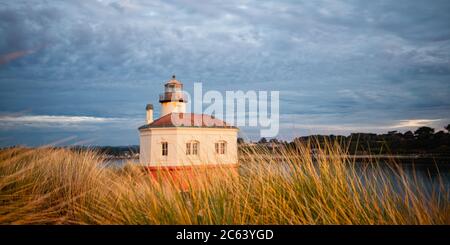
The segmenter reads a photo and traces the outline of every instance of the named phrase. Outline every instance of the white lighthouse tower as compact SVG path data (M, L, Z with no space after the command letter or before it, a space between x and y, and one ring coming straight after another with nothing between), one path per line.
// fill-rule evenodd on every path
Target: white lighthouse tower
M221 120L209 115L202 114L186 113L186 105L187 101L183 91L183 84L172 75L172 79L167 82L164 86L164 93L160 94L159 99L161 106L160 118L153 120L153 104L148 104L146 108L147 113L146 118L146 124L139 127L140 139L140 164L145 166L149 169L163 169L180 168L202 165L222 165L233 166L237 165L237 138L238 128L230 125ZM177 122L172 121L175 117Z
M185 113L187 100L186 99L183 92L183 84L179 81L175 79L177 76L173 75L171 80L170 80L164 85L165 89L164 93L160 94L159 102L161 103L161 113L160 117L164 116L171 113Z

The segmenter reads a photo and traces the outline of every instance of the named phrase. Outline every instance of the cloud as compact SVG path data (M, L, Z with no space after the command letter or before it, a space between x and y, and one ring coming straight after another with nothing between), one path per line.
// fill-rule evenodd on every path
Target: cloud
M203 2L178 0L162 1L116 0L78 1L36 1L31 5L21 1L11 1L0 4L0 48L1 60L0 85L0 113L26 111L38 115L90 115L96 118L145 118L143 107L148 103L157 103L157 95L162 89L162 84L174 73L183 81L187 90L192 90L192 82L203 81L205 89L224 90L280 90L280 109L282 114L315 117L313 125L341 125L396 125L400 120L421 119L446 119L450 113L450 87L448 83L450 76L450 2L445 0L427 1L415 0L383 1L329 0L305 1L213 1ZM33 122L29 125L84 125L83 128L98 129L100 124L109 127L121 123L109 121L66 123ZM131 129L122 137L137 142L138 137L134 127L123 124ZM29 51L41 46L45 47L29 56Z
M300 123L296 124L292 124L286 123L281 127L288 128L295 128L311 130L327 130L330 132L336 131L340 132L344 132L347 134L353 132L385 132L396 129L395 130L399 129L404 131L424 126L436 126L438 121L439 122L443 120L439 119L413 119L411 120L401 120L396 123L387 125L373 124L368 123L338 124L304 124Z
M55 124L62 123L96 123L109 122L119 120L116 118L103 118L99 117L77 116L61 116L39 115L30 115L28 116L0 116L0 121L4 122L27 123L57 123Z
M17 51L6 54L0 56L0 65L5 64L9 62L24 56L27 55L31 54L35 52L34 50L24 50L20 51Z
M126 118L107 118L103 117L83 116L67 116L45 115L0 115L0 128L4 129L7 128L27 127L42 128L62 128L75 127L79 129L90 126L97 125L103 125L108 124L110 125L119 123L123 124L128 125L130 121L137 122Z
M414 119L410 120L402 120L397 123L398 124L392 125L392 128L415 128L425 126L432 126L436 124L436 122L439 122L443 120L441 119Z
M78 145L82 144L87 145L119 145L136 144L137 128L144 124L145 118L125 118L89 116L49 115L28 115L20 113L11 114L6 114L0 115L0 147L15 145L27 145L31 146L52 145Z

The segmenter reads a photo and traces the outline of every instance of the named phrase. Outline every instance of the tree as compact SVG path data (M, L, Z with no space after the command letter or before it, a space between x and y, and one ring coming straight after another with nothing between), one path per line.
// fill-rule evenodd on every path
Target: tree
M407 139L413 139L414 138L414 134L410 131L408 131L404 133L404 137Z
M273 138L268 141L271 143L275 143L275 144L279 143L278 139L274 138Z
M432 135L434 134L434 129L429 127L420 127L413 133L419 138L424 139L428 138Z
M446 135L447 134L443 131L441 130L435 133L436 140L437 139L441 139L445 137Z
M239 137L237 139L237 143L240 144L244 144L245 142L243 138Z
M267 139L264 137L260 139L258 143L263 144L267 143Z

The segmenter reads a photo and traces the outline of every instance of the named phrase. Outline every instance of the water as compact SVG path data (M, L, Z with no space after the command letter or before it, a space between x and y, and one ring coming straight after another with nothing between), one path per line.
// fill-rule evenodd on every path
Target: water
M420 159L420 161L413 161L415 162L408 161L398 162L395 164L381 161L375 166L365 163L356 163L356 170L362 175L364 172L370 175L371 171L381 171L384 177L392 182L394 190L398 192L403 192L403 185L401 181L398 177L399 172L403 173L404 177L411 183L413 188L417 188L424 191L429 194L434 192L439 193L442 187L446 190L449 190L450 186L450 164L446 163L437 163L430 159Z
M103 162L104 166L115 168L121 168L125 166L127 162L128 163L139 163L139 159L129 158L131 159L120 159L116 158L118 159L109 159L105 162L104 163Z
M442 185L446 190L450 189L450 159L430 159L426 158L414 159L397 159L395 164L387 160L379 159L376 166L369 164L366 162L355 162L356 170L361 177L367 172L369 176L371 171L376 171L381 170L386 178L390 180L394 183L394 188L398 189L398 191L401 191L401 185L398 181L397 175L399 172L403 172L406 178L410 180L410 182L418 184L420 188L430 193L437 190L437 192ZM104 164L109 167L119 168L123 167L127 162L138 163L140 159L111 159Z

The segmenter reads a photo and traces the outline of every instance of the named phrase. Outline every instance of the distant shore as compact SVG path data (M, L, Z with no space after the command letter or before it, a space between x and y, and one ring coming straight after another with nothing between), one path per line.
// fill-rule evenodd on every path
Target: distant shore
M341 155L341 157L349 158L364 159L371 159L369 158L378 159L392 159L390 158L397 159L449 159L450 161L450 157L449 155L429 154L398 154L400 155L394 154L391 155L387 154L382 154L374 155L366 154L363 154L359 155ZM116 160L123 159L139 159L139 156L128 157L126 156L107 156L106 159L113 159L111 160L118 159ZM337 156L332 156L335 157Z

